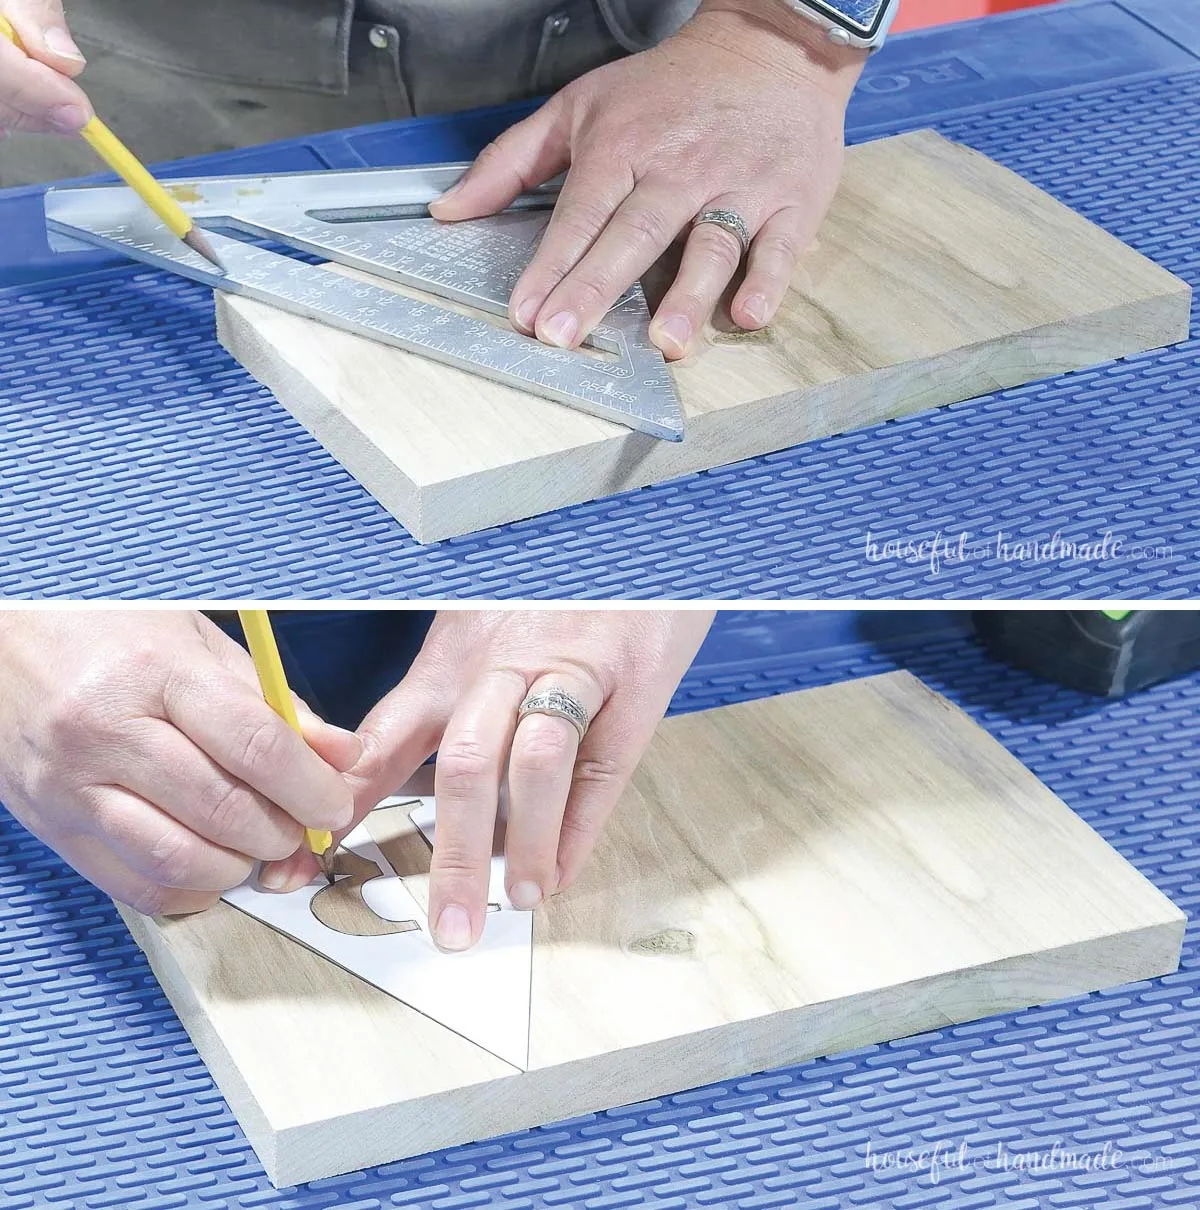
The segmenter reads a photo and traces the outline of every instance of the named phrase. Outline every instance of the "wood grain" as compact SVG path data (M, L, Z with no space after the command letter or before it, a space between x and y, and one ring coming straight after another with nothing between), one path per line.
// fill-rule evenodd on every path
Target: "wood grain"
M1181 340L1189 330L1190 288L1181 281L1011 172L966 148L923 131L850 148L842 185L815 249L804 257L776 322L767 332L748 334L710 325L700 351L673 369L688 421L683 443L662 442L485 379L218 291L218 333L223 343L420 542L433 541L722 464Z
M983 730L908 674L897 673L675 718L663 723L580 883L538 912L535 923L529 1070L517 1071L226 905L196 918L152 921L122 912L276 1184L311 1179L887 1039L1171 971L1178 965L1184 915ZM297 1063L296 1054L314 1037L329 1039L333 1067L355 1075L333 1083Z
M338 881L321 890L312 898L311 913L329 928L354 936L380 936L415 931L419 926L415 919L399 921L387 920L373 912L364 901L362 890L364 883L380 876L379 868L373 863L343 849L336 854L333 861L333 872Z

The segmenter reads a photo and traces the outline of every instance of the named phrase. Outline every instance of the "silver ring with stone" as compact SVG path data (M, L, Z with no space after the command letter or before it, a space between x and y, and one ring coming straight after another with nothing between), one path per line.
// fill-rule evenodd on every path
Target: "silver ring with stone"
M574 726L582 743L590 725L590 719L587 711L581 702L571 694L559 688L549 688L529 695L521 704L518 711L518 723L530 714L539 713L564 718Z
M730 209L716 208L702 211L693 222L693 227L708 223L714 224L730 232L740 241L743 256L749 251L752 240L751 233L747 224L740 214Z

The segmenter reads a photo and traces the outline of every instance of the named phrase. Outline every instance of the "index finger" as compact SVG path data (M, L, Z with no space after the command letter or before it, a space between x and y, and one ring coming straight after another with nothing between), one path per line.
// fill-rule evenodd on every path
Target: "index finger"
M338 771L323 761L287 723L277 715L254 689L220 666L176 671L163 693L166 718L230 774L253 788L307 828L335 831L349 823L354 809L349 785Z
M531 333L547 298L587 254L614 214L635 188L632 173L620 180L594 165L576 163L569 171L540 244L512 291L509 307L510 319L519 330ZM552 343L568 346L578 343L578 327L539 336L552 335Z
M481 151L467 171L451 189L429 204L431 216L442 221L459 221L496 213L506 208L522 193L531 191L561 171L570 162L566 134L561 122L561 104L553 99L532 115L504 131Z

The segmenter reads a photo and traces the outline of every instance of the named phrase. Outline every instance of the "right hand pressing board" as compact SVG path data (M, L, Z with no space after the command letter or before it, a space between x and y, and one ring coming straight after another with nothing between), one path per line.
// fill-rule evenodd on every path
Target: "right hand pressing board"
M43 610L0 613L0 800L20 822L104 892L145 914L178 914L206 909L249 875L256 860L282 859L302 847L304 827L337 830L349 825L353 811L351 786L341 773L359 761L363 745L355 735L322 722L297 700L303 740L265 703L250 656L202 615L185 610L68 612Z

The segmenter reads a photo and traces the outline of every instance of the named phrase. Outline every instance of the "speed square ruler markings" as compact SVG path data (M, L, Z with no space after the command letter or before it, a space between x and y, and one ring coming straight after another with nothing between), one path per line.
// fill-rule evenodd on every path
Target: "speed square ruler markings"
M491 315L505 317L511 292L546 227L557 190L556 182L523 197L501 215L446 225L428 216L427 205L463 174L465 163L409 168L190 179L171 182L168 189L207 234L228 271L223 275L177 240L130 189L119 185L50 189L44 199L50 246L63 253L91 245L122 253L147 264L486 377L659 438L677 441L683 437L683 409L664 358L648 338L649 310L640 284L628 289L579 351L556 349L478 315L469 315L320 268L219 233L222 227L261 237Z

